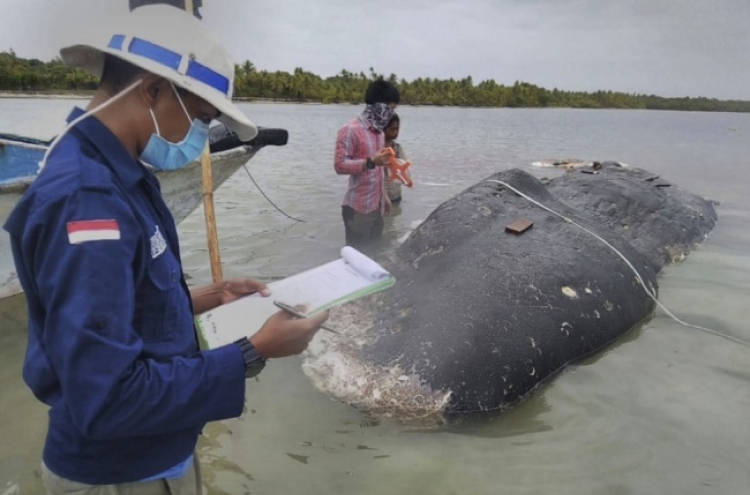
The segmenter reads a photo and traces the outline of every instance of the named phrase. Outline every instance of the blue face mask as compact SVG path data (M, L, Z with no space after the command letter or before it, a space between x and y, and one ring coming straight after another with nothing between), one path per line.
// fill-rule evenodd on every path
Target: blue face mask
M193 120L190 128L184 139L178 143L172 143L161 137L157 121L153 110L149 109L157 132L152 134L146 146L140 155L141 160L158 169L167 171L176 170L183 168L196 159L202 154L208 140L209 132L209 126L198 119ZM190 117L174 85L172 86L189 122Z

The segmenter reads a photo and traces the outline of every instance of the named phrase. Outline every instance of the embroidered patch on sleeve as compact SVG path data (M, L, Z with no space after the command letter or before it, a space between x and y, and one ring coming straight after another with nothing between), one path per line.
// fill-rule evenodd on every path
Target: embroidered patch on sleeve
M74 245L92 241L113 240L120 240L121 236L119 226L116 220L90 220L86 221L67 222L67 230L69 243Z
M166 251L167 245L165 240L161 233L160 234L159 226L155 226L155 233L150 239L151 253L152 259L156 258Z

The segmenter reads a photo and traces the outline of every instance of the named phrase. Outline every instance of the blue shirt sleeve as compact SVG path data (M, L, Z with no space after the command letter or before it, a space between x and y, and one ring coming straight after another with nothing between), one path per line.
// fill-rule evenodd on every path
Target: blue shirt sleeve
M40 345L60 384L61 395L75 424L86 437L108 439L140 435L155 435L202 427L205 422L240 416L244 404L245 384L244 365L239 345L230 345L215 350L161 358L155 358L144 352L143 336L149 330L135 327L144 321L136 318L136 279L134 264L142 247L142 231L128 203L117 190L93 190L79 189L35 209L24 228L22 246L30 261L28 267L35 283L35 295L45 312ZM89 240L78 244L82 237L72 238L69 222L88 222L95 220L116 221L119 237L111 233L106 240ZM179 330L192 334L193 328Z

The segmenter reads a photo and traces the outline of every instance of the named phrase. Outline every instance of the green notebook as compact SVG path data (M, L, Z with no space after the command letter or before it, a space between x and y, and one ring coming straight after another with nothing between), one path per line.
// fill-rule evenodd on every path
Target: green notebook
M308 308L308 314L313 314L375 293L391 287L396 283L395 278L378 263L351 247L344 247L341 252L341 258L337 260L268 284L272 296L266 297L255 294L238 300L197 316L197 325L204 348L212 349L235 341L244 336L249 337L259 330L268 318L279 310L272 302L277 301L293 306L303 305Z

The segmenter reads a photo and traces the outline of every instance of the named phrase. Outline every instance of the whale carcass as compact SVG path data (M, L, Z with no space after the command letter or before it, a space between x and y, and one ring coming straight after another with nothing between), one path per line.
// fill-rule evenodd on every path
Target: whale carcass
M439 206L398 249L386 265L399 280L395 288L333 310L331 322L346 331L345 336L323 339L311 348L302 366L320 390L373 416L391 417L406 422L441 423L466 416L496 413L517 403L572 362L597 351L623 335L653 313L658 288L656 275L668 262L681 259L706 237L718 218L711 203L644 170L607 163L594 169L572 170L546 184L518 168L500 172L474 185ZM532 221L534 226L519 235L505 228L517 220Z

